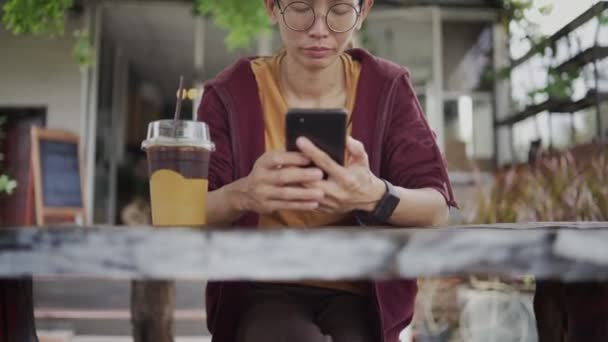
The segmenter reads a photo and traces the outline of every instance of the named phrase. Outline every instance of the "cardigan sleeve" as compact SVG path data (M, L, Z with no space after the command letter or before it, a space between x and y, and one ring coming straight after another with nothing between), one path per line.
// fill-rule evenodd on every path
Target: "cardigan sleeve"
M437 144L435 133L430 129L409 79L408 75L399 77L392 109L389 114L386 133L384 140L382 172L390 182L401 187L413 189L432 188L442 194L449 206L457 207L450 184L447 169L447 164Z
M234 170L228 113L215 90L211 87L205 87L203 97L197 111L197 119L206 123L209 127L211 138L216 148L211 154L208 179L209 183L209 190L214 191L233 181L233 170Z

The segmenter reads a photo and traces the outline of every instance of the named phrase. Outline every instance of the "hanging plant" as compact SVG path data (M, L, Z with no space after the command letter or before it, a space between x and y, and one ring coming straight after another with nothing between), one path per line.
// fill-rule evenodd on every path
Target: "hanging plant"
M198 14L212 16L216 25L221 28L227 30L228 34L225 41L227 47L231 50L250 46L252 41L261 33L271 28L265 9L263 1L259 0L194 0L195 9ZM7 29L16 34L48 35L52 37L64 35L65 23L66 12L74 5L74 0L7 0L3 7L4 15L2 19ZM91 46L87 30L74 31L76 40L73 52L74 56L83 70L87 68L92 64L94 52Z
M59 36L64 34L64 25L66 12L73 4L73 0L8 0L3 7L4 13L3 20L7 28L16 34L26 34Z
M18 35L24 34L39 35L44 35L52 37L64 36L65 30L65 21L66 13L73 5L74 0L9 0L3 7L4 13L3 20L7 29ZM75 43L73 50L73 54L81 70L85 71L92 65L94 52L90 42L88 31L84 30L74 30Z
M88 30L79 31L81 30L77 30L73 33L76 40L72 53L74 57L77 61L80 67L81 71L85 71L93 64L94 58L94 50L90 42L90 38Z
M261 33L270 29L270 24L263 1L259 0L195 0L195 6L198 14L212 16L216 25L228 31L228 34L225 42L228 48L232 50L239 48L248 47L255 38Z

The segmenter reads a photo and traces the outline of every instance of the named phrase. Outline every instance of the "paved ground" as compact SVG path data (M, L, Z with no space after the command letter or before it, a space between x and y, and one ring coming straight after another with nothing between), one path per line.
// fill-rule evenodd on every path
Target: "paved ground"
M61 331L39 331L39 338L40 342L132 342L132 338L125 336L74 336L71 332ZM180 337L176 338L175 342L210 342L211 338L207 336L206 337L201 336L197 337Z
M99 336L130 336L131 332L129 304L130 306L130 282L121 280L67 280L52 278L35 278L34 283L34 299L37 330L60 330L72 332L76 335ZM181 281L176 284L176 301L175 324L176 336L208 336L205 324L204 299L204 283L191 281Z

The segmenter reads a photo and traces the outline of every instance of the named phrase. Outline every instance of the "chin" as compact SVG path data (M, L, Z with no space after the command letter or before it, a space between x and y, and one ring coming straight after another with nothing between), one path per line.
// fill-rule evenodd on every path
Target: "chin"
M333 54L323 58L312 58L308 56L304 55L300 55L300 62L306 67L310 69L317 70L326 68L333 64L337 60L338 56Z
M323 69L328 67L332 64L333 60L327 59L320 60L318 59L313 60L307 59L306 59L304 64L307 68L316 70Z

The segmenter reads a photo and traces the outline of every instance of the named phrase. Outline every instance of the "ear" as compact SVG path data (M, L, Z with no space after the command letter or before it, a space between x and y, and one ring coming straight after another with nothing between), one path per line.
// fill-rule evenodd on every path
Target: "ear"
M264 0L264 4L268 15L272 24L276 25L278 21L278 16L277 14L278 10L276 7L276 0Z
M363 0L362 11L360 15L360 17L356 27L357 30L360 30L363 24L370 12L374 4L374 0Z

